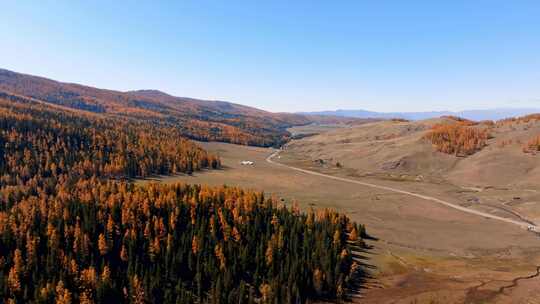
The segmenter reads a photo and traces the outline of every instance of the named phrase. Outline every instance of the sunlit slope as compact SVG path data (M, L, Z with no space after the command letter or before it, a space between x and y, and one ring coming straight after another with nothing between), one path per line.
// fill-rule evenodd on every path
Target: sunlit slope
M458 185L471 186L498 186L517 185L526 186L537 185L540 180L540 155L536 155L533 149L526 149L527 145L540 134L540 121L536 115L521 119L514 119L496 122L463 122L450 117L418 121L405 121L401 120L383 121L339 129L295 141L288 146L289 150L298 155L304 155L317 165L344 170L351 174L436 181L447 180ZM464 128L487 133L485 143L469 153L446 153L437 148L427 137L432 128L440 126L464 126Z

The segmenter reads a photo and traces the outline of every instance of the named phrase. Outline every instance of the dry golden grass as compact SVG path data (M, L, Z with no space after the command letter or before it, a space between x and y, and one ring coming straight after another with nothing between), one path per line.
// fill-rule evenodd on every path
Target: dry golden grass
M523 147L523 151L526 153L530 153L535 154L539 152L540 152L540 135L537 136L529 140L525 146Z

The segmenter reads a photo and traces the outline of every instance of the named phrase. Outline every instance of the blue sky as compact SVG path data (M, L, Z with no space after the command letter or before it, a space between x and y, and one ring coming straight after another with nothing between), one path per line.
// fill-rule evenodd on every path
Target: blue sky
M68 82L76 82L115 90L157 89L179 96L226 100L274 111L298 111L344 109L362 109L385 111L453 110L504 107L540 107L540 1L359 1L237 1L147 2L143 4L132 1L3 1L0 22L0 67Z

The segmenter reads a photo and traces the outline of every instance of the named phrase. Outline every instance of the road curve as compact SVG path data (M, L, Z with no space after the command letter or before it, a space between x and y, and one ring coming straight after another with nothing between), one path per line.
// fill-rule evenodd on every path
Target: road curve
M430 201L470 214L499 221L516 225L524 229L528 229L532 226L536 228L538 226L525 222L502 217L479 211L456 205L440 199L433 197L408 191L402 190L396 188L374 184L346 178L334 176L313 171L299 168L273 161L273 158L279 154L281 150L277 150L271 154L266 159L266 161L274 165L280 166L303 173L327 178L344 182L351 183L373 188L387 191L411 196Z

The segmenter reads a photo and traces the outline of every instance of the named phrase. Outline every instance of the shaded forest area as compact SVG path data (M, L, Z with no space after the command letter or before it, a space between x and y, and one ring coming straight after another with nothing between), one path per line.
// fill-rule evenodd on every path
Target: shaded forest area
M8 303L295 303L318 299L344 299L349 286L363 274L363 267L353 258L355 250L363 248L364 227L351 222L346 216L327 210L302 214L296 207L286 208L259 193L236 188L151 184L139 186L130 183L129 179L156 174L188 173L205 168L216 169L220 167L219 157L207 152L184 137L182 132L174 128L118 116L105 117L98 113L68 108L17 95L4 95L0 100L0 301Z

